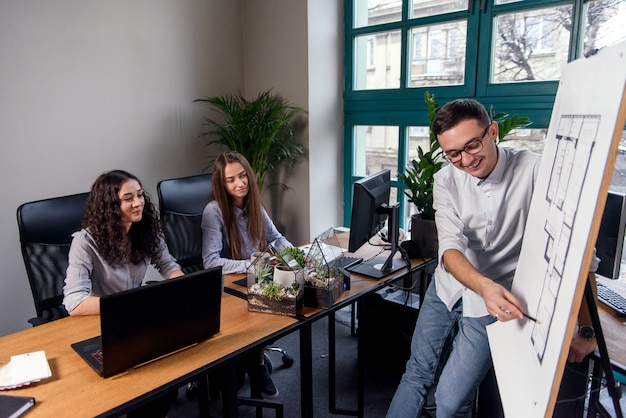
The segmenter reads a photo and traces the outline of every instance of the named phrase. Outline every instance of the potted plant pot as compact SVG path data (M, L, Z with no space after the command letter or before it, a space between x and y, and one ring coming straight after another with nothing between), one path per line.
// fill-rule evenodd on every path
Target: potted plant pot
M422 219L420 214L414 214L411 218L411 239L414 243L415 252L414 256L418 258L437 258L438 254L438 239L436 225L434 220Z

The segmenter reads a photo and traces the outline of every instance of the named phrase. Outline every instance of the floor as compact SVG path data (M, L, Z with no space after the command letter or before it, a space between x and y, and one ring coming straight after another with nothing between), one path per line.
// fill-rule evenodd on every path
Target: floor
M348 410L356 410L356 364L357 338L350 335L350 311L346 309L337 313L336 331L337 345L337 407ZM277 400L284 403L284 414L286 418L300 416L299 336L297 332L276 341L274 345L283 348L296 361L290 369L283 366L281 353L271 351L269 354L275 367L272 377L280 393ZM330 414L328 406L328 348L327 317L313 324L313 340L315 341L313 354L314 394L314 417L319 418L348 416ZM383 417L397 385L397 378L391 378L373 369L366 376L366 417ZM176 402L170 409L169 418L195 417L199 416L197 400L187 400L185 388L181 388ZM211 417L222 417L221 401L211 401L209 408ZM239 406L239 416L244 418L256 416L256 409L246 406ZM239 393L244 396L249 396L249 387L247 381ZM274 412L268 410L263 416L274 417Z

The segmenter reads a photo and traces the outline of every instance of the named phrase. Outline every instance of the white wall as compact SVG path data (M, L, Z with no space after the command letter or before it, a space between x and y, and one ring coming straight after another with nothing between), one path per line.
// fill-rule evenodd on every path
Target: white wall
M343 50L343 2L335 0L310 0L308 6L308 27L309 113L310 117L309 124L309 197L310 240L328 228L343 225L343 85L344 77Z
M155 200L158 180L199 173L205 168L208 151L198 136L205 110L193 99L242 91L248 98L270 88L306 110L310 129L303 138L310 154L288 173L285 182L291 188L281 199L263 196L270 210L276 213L276 222L293 243L304 243L325 228L342 223L342 53L342 1L332 0L155 0L0 0L0 196L0 264L4 268L0 282L0 335L29 327L27 320L36 314L19 247L16 210L21 203L61 195L86 191L101 172L121 167L137 175Z
M95 178L104 171L121 168L136 174L156 200L156 183L161 179L200 173L206 164L206 149L197 138L205 110L192 100L200 97L237 91L243 88L243 66L241 48L241 5L239 1L173 0L1 0L0 5L0 174L0 263L2 270L0 281L0 335L28 327L27 320L35 314L32 298L21 256L15 211L20 203L66 194L88 191Z
M307 158L300 161L281 179L290 189L277 199L265 191L264 200L277 225L295 245L307 242L329 227L342 225L343 133L342 99L343 77L343 1L325 0L294 1L290 0L249 0L244 2L244 53L246 94L250 97L270 88L287 98L296 105L307 110L308 131L304 133L304 141L307 145Z

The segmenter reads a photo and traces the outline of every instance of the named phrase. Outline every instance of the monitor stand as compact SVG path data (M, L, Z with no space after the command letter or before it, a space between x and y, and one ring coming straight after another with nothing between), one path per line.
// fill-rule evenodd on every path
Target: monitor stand
M376 279L380 279L407 267L406 261L400 260L393 260L389 268L382 270L387 260L385 257L376 257L372 259L355 266L348 269L351 273L355 273Z
M405 260L393 259L399 248L398 244L399 230L399 204L392 205L382 204L379 211L388 215L388 240L391 245L389 257L377 257L366 261L358 265L348 269L348 271L377 279L380 279L396 272L404 268L409 267Z

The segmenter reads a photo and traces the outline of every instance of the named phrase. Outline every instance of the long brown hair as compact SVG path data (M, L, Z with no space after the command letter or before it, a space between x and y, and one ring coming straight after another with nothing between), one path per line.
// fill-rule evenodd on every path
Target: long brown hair
M128 262L137 263L147 257L155 259L158 253L161 231L158 213L149 196L144 189L144 206L142 218L139 222L134 222L127 233L122 223L121 203L118 194L122 184L131 179L141 183L137 177L125 171L119 170L113 170L99 176L94 183L87 200L85 212L82 223L83 228L87 228L97 244L100 255L110 264L119 266Z
M217 202L222 214L225 232L231 248L231 259L245 259L243 244L240 232L248 233L252 241L257 244L257 249L261 250L267 245L266 232L263 224L262 207L260 193L255 176L247 159L240 153L233 151L226 151L217 156L214 163L212 177L212 189L213 199ZM232 208L232 196L225 190L224 171L227 164L239 162L246 172L248 180L248 192L244 200L244 206L248 219L248 231L240 231L233 215Z

